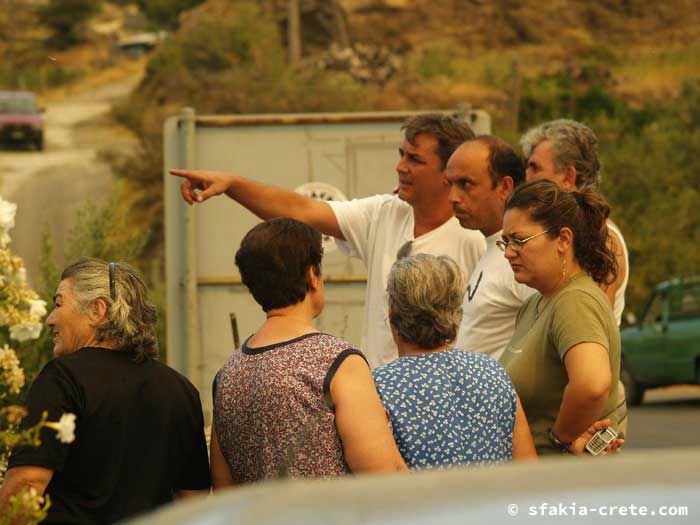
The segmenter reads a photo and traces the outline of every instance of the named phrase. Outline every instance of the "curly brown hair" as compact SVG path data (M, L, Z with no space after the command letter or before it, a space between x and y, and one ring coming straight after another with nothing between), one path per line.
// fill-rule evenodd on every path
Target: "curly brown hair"
M533 221L541 225L548 231L547 236L555 239L563 227L572 229L574 257L579 264L595 281L604 285L608 285L615 281L618 273L618 267L606 221L611 211L609 205L593 186L586 186L575 191L569 192L560 189L556 183L548 180L539 180L526 183L515 190L506 204L506 211L513 208L527 211Z

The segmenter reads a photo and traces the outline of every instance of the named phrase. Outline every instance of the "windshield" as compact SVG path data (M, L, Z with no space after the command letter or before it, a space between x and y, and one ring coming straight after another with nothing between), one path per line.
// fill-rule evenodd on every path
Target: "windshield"
M8 113L31 114L36 113L36 103L34 99L30 98L25 98L14 97L10 98L0 98L0 113Z

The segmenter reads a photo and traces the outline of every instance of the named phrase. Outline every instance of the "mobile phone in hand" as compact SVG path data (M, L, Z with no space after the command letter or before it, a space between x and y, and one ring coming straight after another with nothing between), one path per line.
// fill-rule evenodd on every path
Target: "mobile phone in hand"
M591 454L596 456L603 452L610 443L618 436L617 432L611 427L596 432L586 445L585 449Z

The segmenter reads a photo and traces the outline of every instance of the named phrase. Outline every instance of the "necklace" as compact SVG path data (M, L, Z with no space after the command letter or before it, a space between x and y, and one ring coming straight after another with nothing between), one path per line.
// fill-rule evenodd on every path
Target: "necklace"
M563 284L558 285L548 299L544 299L544 297L541 297L537 305L535 315L535 319L538 319L544 310L554 297L563 289L571 283L574 278L581 274L581 270L578 270L571 275Z

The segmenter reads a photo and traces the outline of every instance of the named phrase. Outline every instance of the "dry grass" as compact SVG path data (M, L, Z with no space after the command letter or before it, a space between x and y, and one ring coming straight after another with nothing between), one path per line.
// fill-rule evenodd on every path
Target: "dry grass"
M111 84L129 78L142 77L147 61L147 57L142 57L136 60L120 56L116 56L107 67L96 65L103 54L101 49L88 45L73 49L65 53L57 54L54 58L67 69L72 70L82 69L82 74L77 81L51 90L42 95L42 101L46 103L59 101L76 94Z
M615 89L617 93L625 98L638 102L647 99L661 100L677 95L681 81L687 78L700 77L700 41L690 45L670 48L656 47L647 47L630 50L626 59L612 70L618 83Z

